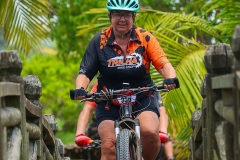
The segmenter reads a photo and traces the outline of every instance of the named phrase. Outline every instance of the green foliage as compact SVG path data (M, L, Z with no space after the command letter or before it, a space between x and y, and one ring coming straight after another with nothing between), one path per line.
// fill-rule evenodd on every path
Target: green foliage
M202 43L207 44L208 42L204 39L203 35L209 35L216 38L216 39L220 39L219 32L220 31L215 28L212 27L210 23L199 17L195 16L192 14L185 14L185 15L177 13L173 13L163 12L155 10L141 10L135 23L139 26L148 30L154 33L160 32L170 39L174 40L181 43L187 43L188 40L184 42L180 35L180 34L190 38L192 38L192 37L196 40L201 42Z
M190 3L194 1L192 0L180 0L176 1L172 0L140 0L140 5L141 3L142 8L145 8L145 6L151 7L153 9L166 12L178 12L178 13L186 11L184 9L184 7L188 6L189 5L186 5ZM189 7L188 9L190 9Z
M53 29L52 36L53 38L56 42L58 50L58 56L64 58L62 59L66 59L68 55L75 54L83 54L85 47L90 40L92 34L88 33L84 39L81 37L77 37L76 35L77 31L77 27L78 25L89 24L89 19L93 18L91 16L82 14L83 12L88 10L91 8L96 7L100 7L105 5L105 1L93 0L84 1L68 0L52 0L55 15L54 20L56 21L54 31Z
M62 119L58 117L56 117L56 120L58 124L58 133L57 131L56 136L60 138L64 145L72 144L74 143L75 131L74 129L69 129L69 128L65 129L67 127L63 127L69 124L74 125L74 126L70 128L77 128L76 127L76 125L77 123L75 118L73 122L70 122L66 123L65 119L62 118ZM77 112L72 115L67 115L69 116L76 117L77 119L78 114Z
M202 7L202 11L203 11L205 17L210 20L212 24L215 25L216 28L221 31L221 37L224 43L232 44L231 43L231 38L233 34L234 30L235 27L240 24L240 5L239 0L220 0L222 1L215 0L211 0L213 1L207 3Z
M194 0L190 7L196 8L196 10L192 10L197 16L201 17L210 23L211 23L211 26L215 27L219 32L219 36L222 38L217 40L224 43L232 44L231 43L231 38L233 34L235 26L239 24L240 24L240 5L239 0L220 0L222 1L216 0L210 0L212 1L206 0ZM201 8L198 7L201 6Z

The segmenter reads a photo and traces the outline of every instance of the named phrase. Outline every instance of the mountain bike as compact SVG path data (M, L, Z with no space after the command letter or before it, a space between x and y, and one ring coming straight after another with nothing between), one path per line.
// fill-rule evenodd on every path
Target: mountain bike
M115 120L114 125L116 140L115 146L116 152L116 160L142 160L142 147L140 133L140 121L132 116L132 107L136 102L137 94L147 92L159 92L164 91L166 92L169 91L162 86L140 87L138 88L130 88L130 83L123 83L123 88L119 90L115 90L107 89L104 91L93 93L88 93L84 98L80 100L81 102L86 101L95 101L93 102L107 101L107 105L106 105L105 109L109 109L110 104L114 101L119 103L121 112L119 120ZM88 146L88 148L95 148L101 145L101 140L92 140L92 145ZM75 90L70 89L70 96L73 101L74 100Z

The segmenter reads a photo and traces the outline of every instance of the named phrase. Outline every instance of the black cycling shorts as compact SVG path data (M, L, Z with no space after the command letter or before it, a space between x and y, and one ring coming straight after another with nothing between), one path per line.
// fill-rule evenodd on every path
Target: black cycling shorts
M158 118L160 115L159 110L159 106L158 101L156 95L155 96L149 95L147 95L143 93L137 95L137 100L136 104L132 107L133 116L136 117L142 112L145 111L151 111L157 114ZM110 106L109 108L111 109L107 110L105 109L106 103L107 102L101 102L97 104L96 111L96 119L97 127L102 121L107 120L112 120L114 121L120 118L121 113L120 113L121 111L119 106L112 105L108 105Z

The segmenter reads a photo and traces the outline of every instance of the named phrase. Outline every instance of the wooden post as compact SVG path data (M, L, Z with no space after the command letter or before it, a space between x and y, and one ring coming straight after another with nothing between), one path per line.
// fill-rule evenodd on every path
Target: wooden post
M39 100L42 93L41 90L41 84L37 76L33 75L28 75L23 78L20 75L22 68L22 63L16 51L2 51L0 54L0 128L0 160L11 160L13 159L26 160L30 159L35 160L39 160L52 159L56 160L61 159L68 159L67 157L63 157L64 153L64 147L61 140L55 138L55 134L57 131L57 124L53 115L49 116L44 116L49 118L48 121L42 116L42 106Z
M199 158L199 156L201 157L202 148L200 148L202 141L202 120L201 116L202 112L201 110L197 110L193 112L192 117L190 122L191 124L191 128L192 126L193 132L191 138L191 160L195 160ZM196 152L197 150L197 154Z
M27 76L23 77L24 83L24 91L25 97L28 99L25 101L28 101L26 107L26 115L27 119L28 119L26 123L29 124L29 125L26 125L28 128L30 124L31 124L31 126L36 128L34 135L33 136L33 132L29 132L29 146L31 150L34 149L36 149L34 151L30 152L31 155L29 156L33 157L37 156L37 159L45 159L43 158L42 139L42 134L39 135L39 131L42 131L42 106L39 100L41 96L42 92L41 82L40 81L36 75L25 75ZM31 105L28 103L32 103L32 114L29 109Z
M232 37L232 50L234 55L236 59L235 63L233 67L234 75L235 75L234 86L237 86L233 88L233 92L234 98L233 102L234 110L234 122L235 120L234 129L234 159L236 160L240 159L240 152L239 154L240 146L239 142L240 136L239 137L240 131L240 108L239 110L240 102L240 25L236 26L234 33Z
M201 88L200 88L202 99L203 97L202 104L202 116L201 114L202 120L202 143L203 155L203 159L206 160L207 160L207 151L208 153L207 144L207 132L206 123L207 123L206 121L207 117L206 119L207 111L207 106L206 101L207 103L206 92L206 79L207 75L205 75L201 84Z
M1 119L1 114L2 102L1 98L2 100L2 96L0 93L0 159L4 159L3 155L4 151L3 148L4 150L3 136L3 129ZM0 85L0 89L1 91L1 87Z
M202 102L202 120L203 118L202 125L202 137L203 153L203 160L207 160L208 159L208 155L207 152L208 154L207 141L207 121L206 123L207 117L207 100L205 97Z
M17 86L15 89L15 94L13 91L10 95L10 90L9 93L5 97L1 99L1 105L4 107L9 106L13 106L20 110L22 112L24 112L24 103L22 100L24 95L22 94L21 89L23 82L22 78L20 75L22 68L22 63L16 51L1 51L0 54L0 82L6 82L7 85L11 82L15 83L11 86ZM27 144L25 143L24 143L26 139L26 134L22 134L22 141L20 141L21 145L21 159L29 159L26 157L28 157L27 153L24 149ZM25 133L26 129L24 125L24 118L26 117L22 117L20 126L21 131L21 133ZM11 134L11 132L8 132L8 138ZM18 84L19 85L14 85L14 84ZM5 147L5 143L4 146L2 147ZM19 127L19 126L15 126L18 127Z
M17 127L13 127L13 129L11 129L11 135L9 135L8 142L7 159L5 160L12 160L17 159L15 160L20 160L21 143L22 137L20 129Z
M218 90L213 90L212 87L212 78L219 75L231 73L233 58L234 58L230 46L226 44L219 44L215 45L212 45L208 46L205 54L204 59L205 66L208 72L206 76L206 86L207 108L207 149L208 147L207 158L209 160L211 160L215 158L219 158L219 152L218 148L214 134L216 130L217 124L219 122L220 122L218 115L214 109L214 104L217 99L221 98L221 92ZM216 155L217 157L214 156Z

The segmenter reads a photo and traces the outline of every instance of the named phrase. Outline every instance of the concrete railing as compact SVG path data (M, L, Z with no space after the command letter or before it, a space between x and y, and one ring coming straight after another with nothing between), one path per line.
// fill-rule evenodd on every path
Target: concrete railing
M240 87L240 26L237 26L232 38L232 47L226 44L220 44L208 46L204 57L205 65L208 73L205 76L201 88L201 94L203 98L202 105L202 109L194 112L192 117L191 124L193 131L190 141L190 148L191 154L188 160L211 160L215 159L228 160L240 160Z
M22 68L22 63L16 51L1 51L0 54L0 128L0 159L3 160L70 160L70 158L64 156L64 146L61 140L55 137L58 127L54 115L42 115L42 106L39 100L41 93L41 83L36 75L28 75L22 78L20 75Z

